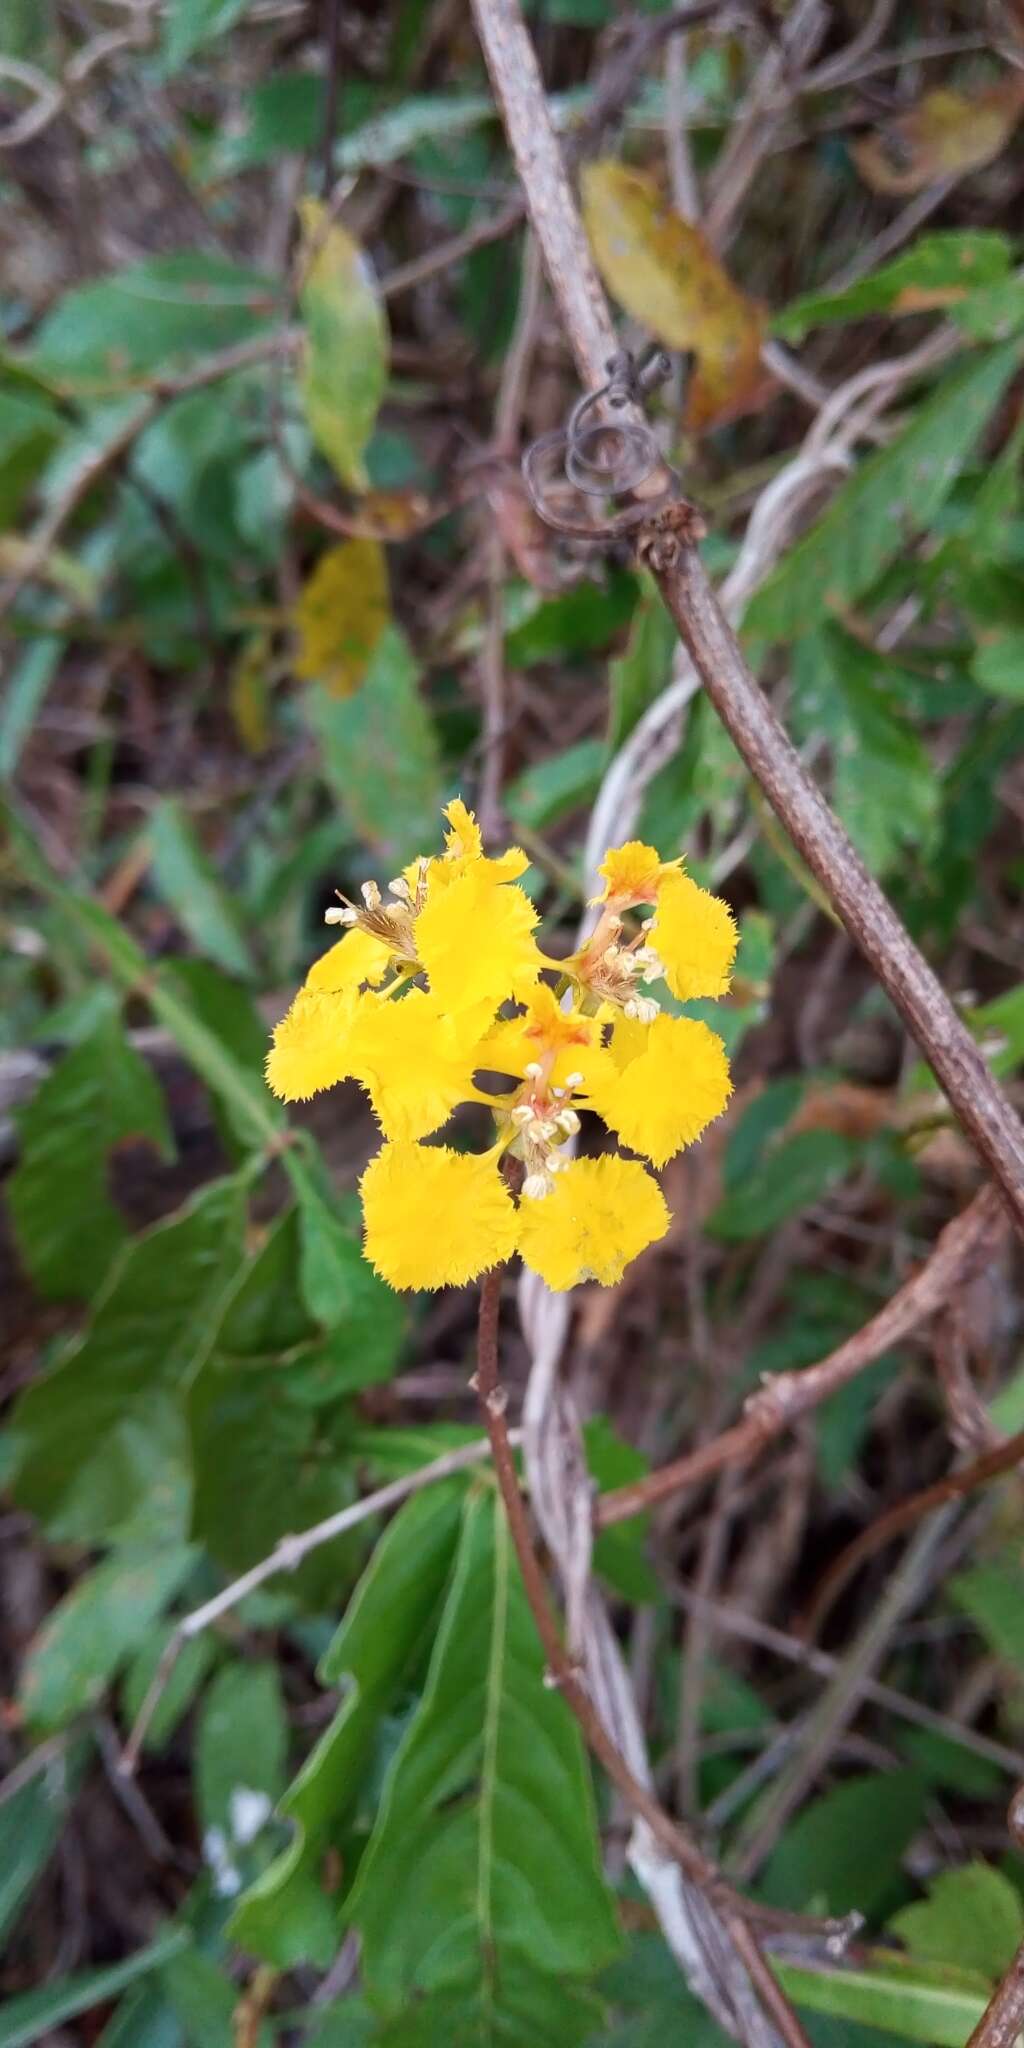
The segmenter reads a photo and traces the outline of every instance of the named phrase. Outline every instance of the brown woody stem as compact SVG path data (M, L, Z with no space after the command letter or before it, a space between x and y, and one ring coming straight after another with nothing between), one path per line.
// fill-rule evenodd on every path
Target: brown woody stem
M750 671L721 611L695 547L684 538L659 548L656 536L641 529L639 542L685 645L719 716L765 796L928 1059L957 1116L991 1171L1019 1230L1024 1234L1024 1130L942 987L810 778ZM617 339L564 166L532 44L517 0L472 0L477 27L532 221L581 378L591 388L602 384Z

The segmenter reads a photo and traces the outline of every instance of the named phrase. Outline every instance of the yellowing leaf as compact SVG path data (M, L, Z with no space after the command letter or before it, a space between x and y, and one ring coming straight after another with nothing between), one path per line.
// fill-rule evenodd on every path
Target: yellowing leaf
M390 619L390 601L385 557L379 542L353 538L325 551L302 590L294 613L299 645L294 669L301 678L320 682L331 696L350 697L361 685L381 636Z
M895 196L911 194L943 178L962 175L993 160L1003 150L1024 110L1024 81L1014 76L972 97L943 88L926 94L916 106L853 146L852 153L862 178L875 192Z
M269 647L267 637L261 634L248 639L231 671L229 698L231 714L240 739L247 752L257 756L266 751L270 740L270 727L268 711L268 685Z
M386 379L388 347L387 323L368 261L360 248L341 225L331 222L326 206L310 197L299 202L303 233L299 264L299 301L306 329L306 345L300 380L302 402L313 439L332 464L342 482L358 491L368 486L362 456L374 426Z
M669 348L696 352L697 366L688 395L686 422L694 431L722 421L758 403L767 383L759 361L764 325L761 309L732 282L701 231L685 221L665 203L654 180L615 161L601 161L584 167L581 183L585 223L599 268L611 292L633 317Z

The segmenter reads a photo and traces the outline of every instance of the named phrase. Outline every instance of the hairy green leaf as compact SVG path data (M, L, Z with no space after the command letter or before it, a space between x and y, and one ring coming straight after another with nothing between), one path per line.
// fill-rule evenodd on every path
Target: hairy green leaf
M458 1554L424 1695L395 1757L376 1828L363 1859L349 1912L362 1937L366 1984L384 2011L396 2014L414 2002L438 1999L436 2015L446 2033L464 2010L479 2016L479 2041L508 2043L523 2038L515 2008L517 1983L535 2008L546 2003L547 2035L552 2041L581 2039L572 1980L585 1978L608 1961L618 1948L614 1912L601 1875L588 1774L579 1734L563 1701L543 1683L543 1659L512 1551L506 1521L492 1493L468 1492ZM538 1999L538 1978L548 1980L544 1999Z

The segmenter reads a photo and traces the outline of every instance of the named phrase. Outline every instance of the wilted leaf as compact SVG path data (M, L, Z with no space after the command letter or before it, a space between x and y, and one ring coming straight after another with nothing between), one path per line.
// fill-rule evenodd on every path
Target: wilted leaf
M299 300L306 328L306 349L299 387L313 440L330 461L342 482L359 491L368 487L363 454L373 429L386 382L388 343L386 320L367 259L343 226L330 220L327 207L309 197L301 202L303 241L299 262Z
M385 554L377 540L353 538L327 550L320 558L300 593L294 616L299 641L294 672L303 679L319 682L331 697L349 698L362 684L382 634L390 619L390 599Z
M1024 81L1014 75L973 96L942 88L926 94L918 104L874 134L852 145L852 155L865 182L876 192L895 196L913 193L936 181L965 174L990 162L1005 147L1024 109Z
M688 393L686 422L696 431L735 416L757 403L766 382L760 359L764 327L763 311L732 282L702 232L670 209L653 179L611 160L588 165L582 173L581 186L587 231L605 282L625 309L669 348L696 352L697 368Z

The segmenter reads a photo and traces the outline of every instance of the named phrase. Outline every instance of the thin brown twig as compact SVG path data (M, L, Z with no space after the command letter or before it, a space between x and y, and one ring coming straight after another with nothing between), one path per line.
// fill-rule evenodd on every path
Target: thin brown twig
M773 1626L721 1600L705 1602L696 1592L678 1581L672 1587L673 1597L684 1609L693 1612L705 1607L719 1630L767 1650L822 1677L831 1678L839 1671L841 1660L817 1646ZM959 1743L1012 1776L1020 1775L1024 1761L1020 1753L966 1725L961 1715L934 1709L883 1682L866 1678L861 1687L861 1696L898 1718Z
M846 1546L824 1574L812 1596L801 1631L810 1639L818 1637L825 1619L851 1575L873 1555L921 1517L948 1502L961 1499L987 1482L1008 1472L1024 1460L1024 1430L977 1458L923 1489L876 1519Z
M996 1191L985 1187L963 1213L944 1228L927 1262L862 1329L817 1363L801 1370L774 1375L748 1400L742 1419L721 1435L637 1481L603 1495L595 1507L595 1524L602 1529L648 1508L682 1488L703 1481L727 1466L747 1463L790 1424L817 1406L944 1306L954 1290L987 1255L1004 1222Z
M681 505L674 531L672 507L640 534L639 545L711 701L759 787L923 1051L965 1129L993 1174L1018 1227L1024 1234L1024 1129L945 992L812 780L752 675L718 604L696 547L692 509ZM473 0L479 35L555 296L582 380L594 389L603 383L617 340L565 170L533 49L517 0Z

